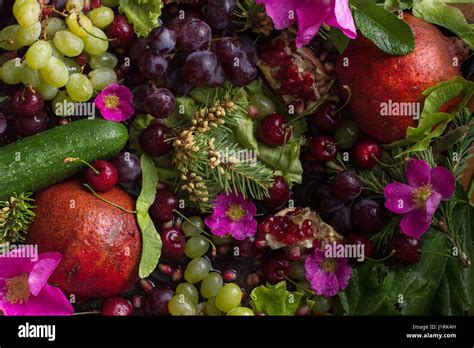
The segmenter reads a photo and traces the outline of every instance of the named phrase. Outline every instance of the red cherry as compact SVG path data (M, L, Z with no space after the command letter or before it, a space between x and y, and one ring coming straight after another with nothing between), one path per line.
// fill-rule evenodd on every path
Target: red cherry
M152 205L150 208L150 213L152 218L160 222L168 222L173 218L174 210L178 208L178 198L171 192L165 189L157 191L154 203Z
M374 141L369 139L366 139L361 141L356 144L352 151L352 158L357 167L365 169L373 168L378 162L374 161L373 156L379 160L381 160L382 150L379 144Z
M258 126L256 135L259 140L264 143L270 146L275 147L282 145L291 138L291 129L285 125L285 120L283 116L279 114L270 114L263 119Z
M40 95L32 90L28 88L26 89L20 89L15 92L12 97L11 102L11 107L13 112L17 115L23 117L33 117L37 115L43 108L44 102Z
M314 114L310 117L310 122L315 126L316 130L326 133L334 133L339 126L342 122L342 117L340 113L335 113L338 107L336 104L325 104Z
M286 279L284 277L288 277L290 269L291 263L289 259L283 253L279 253L267 260L266 260L263 266L263 272L265 277L270 283L275 284Z
M121 15L115 15L113 22L107 27L107 37L115 40L111 41L112 46L121 48L125 48L129 46L132 42L134 38L134 30L131 24L125 16Z
M141 135L139 140L139 144L142 150L146 153L152 156L159 157L164 155L168 153L173 150L173 145L171 141L167 141L166 137L171 133L170 129L163 124L155 123L146 128Z
M344 242L345 244L357 246L358 245L363 245L364 247L364 257L371 257L372 253L373 250L371 241L365 236L358 234L351 234L347 236L346 235Z
M163 257L172 261L176 261L180 259L184 255L184 251L185 245L186 240L183 234L178 230L174 228L164 228L160 233L163 245L162 251Z
M92 166L100 173L97 174L90 168L87 169L85 176L86 182L95 190L99 192L106 192L116 186L118 182L118 172L115 166L110 162L103 160L97 160L92 163Z
M133 312L133 308L130 302L124 298L118 297L111 297L103 300L101 310L101 314L105 316L131 316Z
M417 263L420 259L421 255L421 246L419 241L413 238L403 234L399 234L401 235L397 235L391 239L388 245L388 252L394 251L394 259L403 264L413 264Z
M335 140L331 137L323 135L319 135L310 140L309 145L311 152L316 160L322 162L326 162L330 161L336 157L338 150Z
M275 210L283 207L286 203L290 197L290 191L289 186L285 179L281 176L275 176L273 185L269 189L269 197L264 198L263 203L265 207L269 210Z
M74 58L74 59L76 63L82 67L88 64L89 60L89 57L87 53L83 52Z

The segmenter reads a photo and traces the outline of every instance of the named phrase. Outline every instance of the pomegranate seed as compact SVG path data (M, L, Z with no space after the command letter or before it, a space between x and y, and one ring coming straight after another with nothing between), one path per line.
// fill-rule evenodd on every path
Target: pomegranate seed
M142 305L142 299L140 295L135 295L134 297L133 295L132 302L133 306L137 309L139 309Z
M177 282L182 279L183 273L181 268L179 267L172 272L171 279L173 282Z
M159 264L158 267L159 271L164 274L164 275L169 276L172 274L173 270L169 265L165 264Z
M147 292L151 291L152 288L153 290L154 285L149 281L145 279L141 279L139 283L140 288L146 293Z
M237 275L235 271L233 270L226 270L228 271L224 271L223 276L224 281L228 282L232 282L236 280L237 279Z

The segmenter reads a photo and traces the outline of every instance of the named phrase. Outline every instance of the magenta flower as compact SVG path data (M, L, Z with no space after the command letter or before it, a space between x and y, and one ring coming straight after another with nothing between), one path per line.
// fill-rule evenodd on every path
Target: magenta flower
M326 251L315 247L314 254L308 256L305 261L306 277L310 284L311 288L317 295L321 295L327 297L331 297L337 294L340 290L344 290L348 286L352 273L352 269L348 264L348 258L330 258L326 257Z
M431 220L437 209L441 201L449 200L455 190L455 178L449 170L439 166L431 169L427 162L413 158L408 164L406 171L406 177L409 185L398 182L388 184L384 191L385 199L386 197L385 207L396 214L405 214L401 220L400 226L403 233L414 238L418 239L427 231L431 224Z
M221 236L230 235L236 239L241 240L255 235L257 228L257 222L254 218L256 211L256 205L250 200L245 200L241 194L237 195L232 192L228 195L223 192L216 199L213 204L213 213L205 219L205 223L211 230L214 235Z
M33 260L22 255L21 248L0 256L0 309L5 315L18 316L41 316L64 315L72 315L74 310L71 304L59 288L47 284L48 280L58 265L62 257L60 253L52 252L39 254L37 260Z
M289 27L297 20L298 24L298 32L296 40L297 47L301 47L308 44L319 31L322 24L324 23L330 26L341 29L345 35L353 40L357 35L355 25L349 5L348 0L256 0L260 4L265 4L266 12L272 19L276 29L280 30Z
M113 83L101 91L97 96L94 103L100 111L103 118L110 121L119 122L124 121L132 117L134 113L133 104L133 96L131 92L127 87Z

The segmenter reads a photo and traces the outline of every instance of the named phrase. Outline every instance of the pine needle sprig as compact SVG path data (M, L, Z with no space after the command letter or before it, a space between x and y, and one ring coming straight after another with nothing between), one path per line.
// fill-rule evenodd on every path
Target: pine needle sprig
M387 246L389 241L395 234L400 232L399 226L401 218L400 216L395 216L378 232L370 236L371 241L376 250L381 251Z
M23 242L25 238L26 232L29 225L34 219L35 215L32 209L35 208L34 201L31 197L32 193L26 193L16 194L16 193L6 201L0 201L0 243L11 242L9 243Z

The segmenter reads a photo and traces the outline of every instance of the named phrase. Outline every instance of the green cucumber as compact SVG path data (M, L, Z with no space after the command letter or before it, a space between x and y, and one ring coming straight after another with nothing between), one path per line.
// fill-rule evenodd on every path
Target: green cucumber
M85 161L90 162L99 159L112 157L124 148L128 139L128 129L121 123L110 122L100 119L84 119L65 125L59 126L0 148L0 200L8 199L13 193L34 192L52 185L74 175L86 167L77 161L66 164L62 163L66 157L77 157Z

